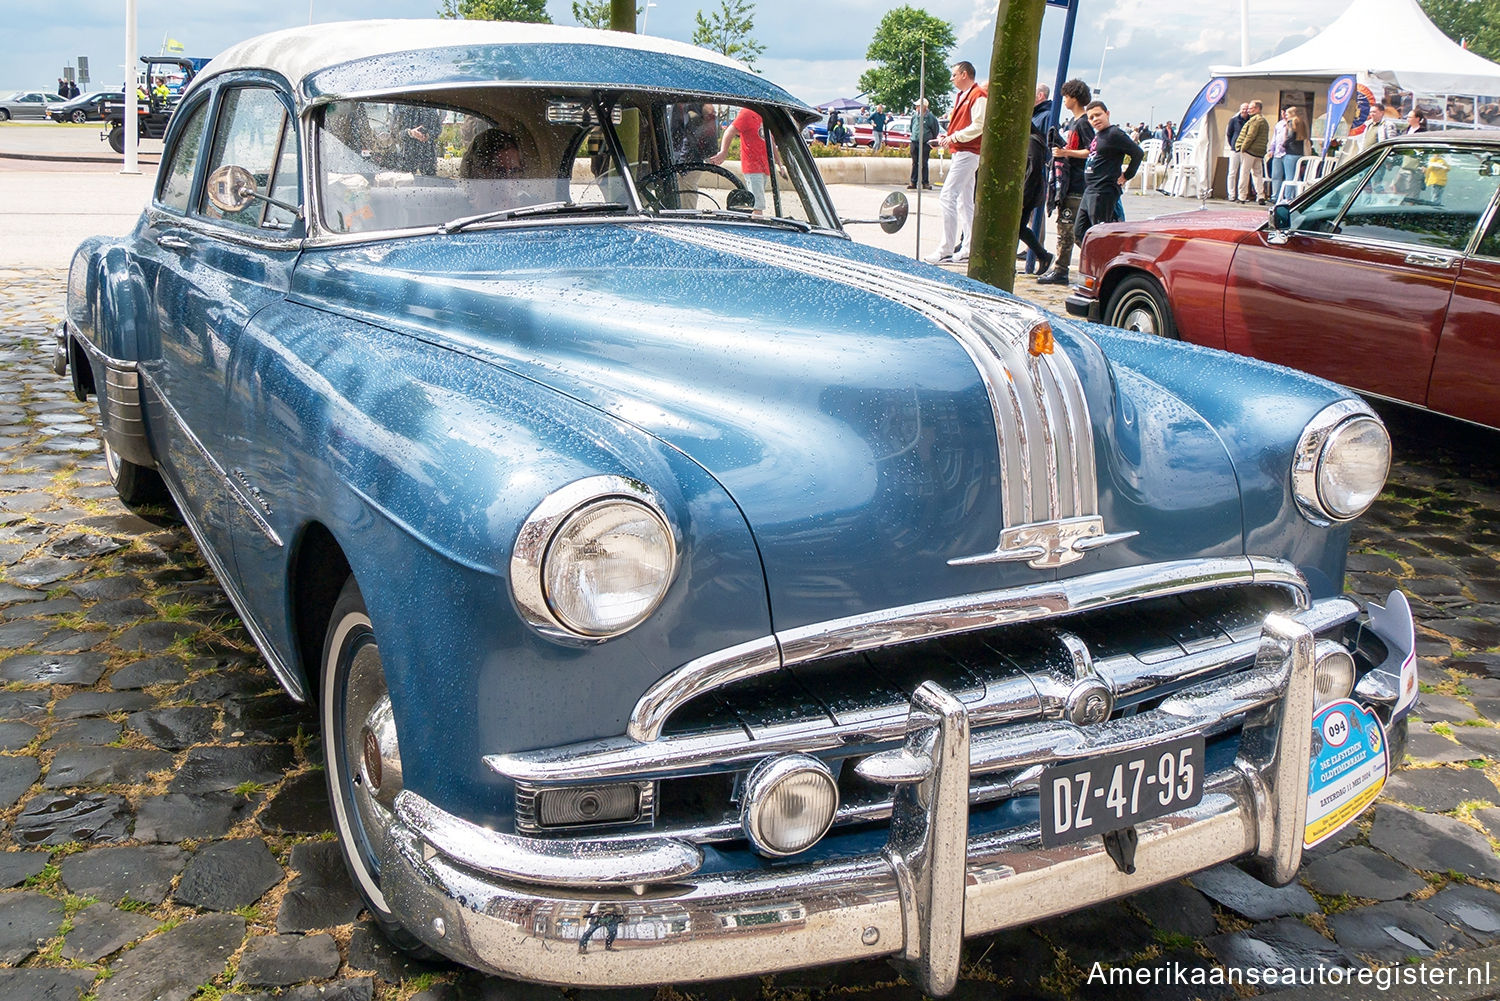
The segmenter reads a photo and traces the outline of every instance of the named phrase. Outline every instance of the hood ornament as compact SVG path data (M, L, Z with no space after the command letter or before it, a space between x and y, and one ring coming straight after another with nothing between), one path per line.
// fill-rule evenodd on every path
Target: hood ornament
M950 566L961 566L1025 560L1032 568L1043 569L1056 568L1079 560L1090 551L1139 535L1137 531L1106 533L1102 517L1092 515L1052 521L1035 523L1003 529L997 549L992 552L948 560Z

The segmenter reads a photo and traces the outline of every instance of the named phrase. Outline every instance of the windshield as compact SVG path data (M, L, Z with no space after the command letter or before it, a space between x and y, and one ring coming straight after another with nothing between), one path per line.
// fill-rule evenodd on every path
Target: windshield
M321 225L328 233L347 234L434 227L455 228L511 219L619 212L668 219L722 216L802 228L837 228L814 166L784 108L707 103L666 95L625 95L601 104L597 94L580 90L498 87L329 103L318 112L316 135Z

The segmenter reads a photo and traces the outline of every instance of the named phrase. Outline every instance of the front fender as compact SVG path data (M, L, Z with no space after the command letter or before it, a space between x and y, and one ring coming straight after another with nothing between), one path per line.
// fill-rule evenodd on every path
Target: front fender
M1242 499L1246 553L1253 554L1275 553L1296 563L1309 580L1314 598L1341 593L1350 524L1317 527L1301 514L1291 491L1291 462L1296 443L1309 420L1332 402L1352 397L1348 391L1321 379L1280 366L1219 351L1095 324L1079 324L1105 351L1112 364L1126 367L1166 389L1204 417L1220 437L1234 467Z

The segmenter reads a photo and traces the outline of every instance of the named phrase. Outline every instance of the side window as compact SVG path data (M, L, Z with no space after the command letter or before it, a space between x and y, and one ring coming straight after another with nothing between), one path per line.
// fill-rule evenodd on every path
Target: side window
M283 105L271 89L258 87L244 87L228 91L222 98L208 169L210 173L223 165L235 165L247 169L254 179L258 193L296 204L297 162L296 138ZM202 216L249 228L281 230L289 228L295 220L293 213L255 198L240 212L223 213L209 201L205 192L198 209ZM294 194L290 200L277 196L289 190Z
M1489 173L1482 152L1458 147L1417 145L1394 148L1347 210L1339 229L1344 236L1457 251L1466 249L1481 218L1496 193L1497 177Z
M1300 232L1330 233L1335 232L1340 215L1374 168L1374 164L1347 176L1291 211L1291 229Z
M191 116L177 138L174 146L165 159L165 165L160 174L158 202L164 206L186 214L196 164L206 122L208 102L203 100L190 112Z
M1477 249L1477 255L1494 259L1500 259L1500 212L1497 212L1491 220L1486 232Z

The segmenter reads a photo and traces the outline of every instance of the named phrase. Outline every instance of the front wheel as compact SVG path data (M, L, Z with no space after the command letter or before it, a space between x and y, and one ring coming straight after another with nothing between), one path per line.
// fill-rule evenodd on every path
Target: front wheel
M0 108L0 122L4 122L9 120L11 118L9 111L3 108Z
M85 111L79 109L73 111L70 116L71 122L78 124L84 124L87 120L87 115Z
M1153 278L1137 274L1122 280L1111 295L1105 314L1105 322L1112 326L1178 340L1178 334L1168 301L1160 285Z
M334 606L325 636L320 677L321 726L326 763L325 773L342 853L353 881L370 912L392 943L412 954L426 958L436 956L398 922L381 890L379 860L392 820L392 806L402 781L399 749L379 646L360 590L352 576L347 579Z

